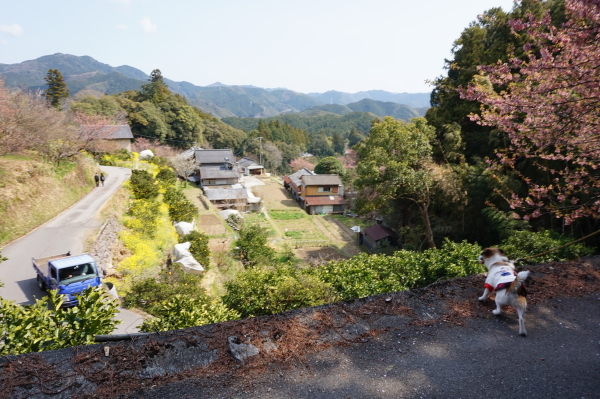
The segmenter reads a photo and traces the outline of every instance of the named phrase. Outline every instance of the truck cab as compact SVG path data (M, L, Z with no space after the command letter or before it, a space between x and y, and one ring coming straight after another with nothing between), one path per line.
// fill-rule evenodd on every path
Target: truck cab
M55 290L63 297L63 307L68 307L75 306L79 303L75 297L90 286L96 287L101 285L101 280L95 260L88 254L69 256L64 254L38 259L33 259L33 266L39 276L37 278L40 289L44 290L48 289Z

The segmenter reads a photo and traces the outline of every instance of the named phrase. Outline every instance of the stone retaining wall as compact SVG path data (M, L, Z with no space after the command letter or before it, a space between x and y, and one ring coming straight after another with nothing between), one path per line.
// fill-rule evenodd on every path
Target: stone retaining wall
M105 272L113 268L112 259L112 248L118 241L119 237L119 233L122 229L121 225L113 216L104 223L99 232L96 240L89 252L91 256L92 256L96 259L99 269Z

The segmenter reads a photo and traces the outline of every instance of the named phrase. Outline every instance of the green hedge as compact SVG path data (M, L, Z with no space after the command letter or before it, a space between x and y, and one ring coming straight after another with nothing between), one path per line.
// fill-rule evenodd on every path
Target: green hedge
M466 242L456 243L446 240L441 249L430 249L423 252L416 252L403 250L395 252L392 256L361 254L348 260L330 262L314 271L317 276L324 282L330 284L342 299L347 300L383 293L404 290L428 284L434 281L484 272L486 268L480 264L477 259L481 252L481 247L476 244L470 244Z

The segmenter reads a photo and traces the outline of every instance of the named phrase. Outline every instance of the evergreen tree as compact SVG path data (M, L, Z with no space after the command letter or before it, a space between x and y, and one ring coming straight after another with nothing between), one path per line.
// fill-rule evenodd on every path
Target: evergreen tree
M64 80L62 75L59 70L55 69L49 69L45 80L48 86L45 95L46 97L53 107L60 108L60 104L63 98L69 97L70 93Z
M355 129L357 128L352 127L349 136L348 135L349 147L351 148L365 138L360 132Z
M332 148L335 153L343 155L345 150L345 141L337 131L334 131L334 132L332 136Z
M141 101L151 101L154 105L162 102L169 97L170 93L168 86L164 81L161 71L158 68L152 71L150 76L149 83L142 86L140 92Z
M335 174L341 177L343 177L345 173L345 169L341 161L336 158L331 156L332 157L326 157L321 160L315 167L314 172L318 174Z

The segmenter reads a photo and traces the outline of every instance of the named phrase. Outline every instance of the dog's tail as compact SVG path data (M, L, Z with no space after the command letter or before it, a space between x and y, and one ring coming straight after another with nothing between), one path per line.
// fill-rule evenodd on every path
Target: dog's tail
M507 293L511 293L516 294L520 296L526 297L527 293L523 284L523 283L528 277L530 272L528 271L523 271L518 273L516 278L511 285L507 288Z

